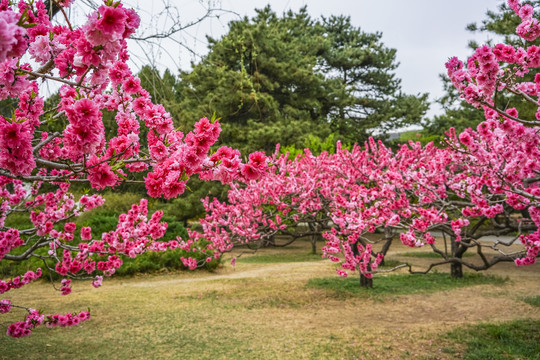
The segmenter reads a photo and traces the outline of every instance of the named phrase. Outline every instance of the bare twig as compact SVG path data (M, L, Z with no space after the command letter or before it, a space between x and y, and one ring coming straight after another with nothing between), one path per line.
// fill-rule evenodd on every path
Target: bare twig
M40 149L51 141L55 138L61 135L59 134L61 133L56 132L52 134L49 134L47 138L46 139L42 141L33 148L33 153L36 154Z
M91 90L90 89L90 88L71 81L56 77L32 71L24 70L25 69L20 69L21 72L38 77L39 77L59 82L64 83L73 87L80 87Z

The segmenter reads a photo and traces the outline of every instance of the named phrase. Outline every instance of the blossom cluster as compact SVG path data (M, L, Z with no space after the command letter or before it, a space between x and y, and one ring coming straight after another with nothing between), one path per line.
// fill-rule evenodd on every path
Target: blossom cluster
M18 229L11 228L6 231L0 231L0 260L8 253L13 249L23 245L24 241L20 238Z
M227 203L205 198L206 217L201 220L202 232L196 236L212 242L212 248L220 252L230 251L235 244L263 241L278 233L295 234L288 229L296 228L298 224L321 225L319 229L327 240L322 255L341 264L340 275L345 276L347 271L358 270L367 276L373 273L382 259L382 254L374 254L364 241L364 234L386 226L402 229L399 238L403 244L413 247L430 246L436 249L437 241L432 232L443 231L459 246L467 248L480 237L471 227L471 223L504 216L513 209L520 210L529 209L532 220L538 225L535 201L539 191L536 182L525 188L524 183L540 171L538 162L534 161L540 154L540 141L536 130L509 119L500 121L496 113L490 113L492 118L479 125L477 132L469 129L458 136L451 128L448 134L448 146L443 148L411 142L403 145L395 152L372 139L362 148L355 145L350 151L338 145L335 154L322 153L316 157L306 149L305 154L293 160L287 160L287 156L276 153L270 161L273 166L266 176L257 181L231 187ZM510 255L495 259L484 266L489 267L500 261L516 260L517 265L533 264L538 254L537 233L523 236L524 250L520 259ZM516 231L521 226L516 221L509 230Z
M86 311L75 314L70 313L64 314L43 315L38 310L32 309L28 309L29 314L26 315L26 320L14 323L8 326L7 335L16 338L30 335L33 329L40 325L45 324L47 328L60 327L66 327L79 325L82 322L90 319L90 313Z
M535 83L516 81L540 66L540 47L533 45L525 47L516 47L505 44L498 44L492 47L487 45L480 46L467 61L465 67L464 63L455 57L451 58L446 64L448 76L464 100L478 108L483 107L486 112L491 111L495 106L494 97L496 91L500 92L507 90L514 93L519 92L529 95L538 96L539 90ZM532 41L540 36L540 23L534 16L534 8L529 4L521 5L518 0L509 0L508 4L522 21L515 31L523 40ZM540 119L540 107L536 115L536 120Z
M367 244L364 246L354 238L348 238L348 242L342 242L337 231L334 227L331 231L323 233L324 238L328 240L323 248L323 256L330 258L333 262L341 262L341 269L336 269L336 273L340 276L345 277L349 276L346 270L354 271L357 270L364 276L369 279L373 277L373 271L376 271L384 256L382 253L378 253L372 262L372 244ZM343 252L344 257L343 261L334 255Z
M126 62L129 58L126 40L139 27L140 20L134 10L125 8L120 2L107 1L90 15L83 26L72 30L70 25L52 25L42 1L28 3L20 1L18 14L11 10L7 3L2 5L2 13L7 24L2 34L13 40L13 49L6 52L5 59L1 59L0 98L19 97L20 103L13 119L0 117L0 167L13 176L30 176L42 158L56 171L47 173L50 180L86 179L97 190L115 186L127 178L127 173L150 169L145 181L149 196L172 198L184 193L186 181L194 174L205 171L205 178L226 181L239 178L253 179L261 175L264 167L255 153L248 164L242 164L238 151L225 148L209 158L208 153L221 131L219 122L202 119L195 126L195 130L185 135L174 129L172 117L161 105L154 104L148 92L141 87L140 81L132 72ZM36 80L30 81L28 76L40 77L28 62L20 64L19 59L27 50L33 60L44 67L53 67L58 73L58 80L66 83L60 90L61 101L57 110L67 118L68 124L61 134L53 134L39 130L40 145L37 154L32 145L35 132L42 125L43 103ZM106 140L102 114L103 110L116 111L117 135ZM140 121L148 128L148 156L141 154ZM24 32L23 40L16 42L18 32ZM224 169L218 170L223 162ZM227 172L231 179L226 179Z
M98 195L84 195L77 199L69 192L70 182L87 182L95 191L114 187L125 181L133 181L130 173L145 172L144 182L149 196L171 198L182 194L190 177L197 174L206 180L216 180L226 183L233 181L252 181L263 175L267 167L265 154L254 153L244 165L239 150L223 147L212 154L210 150L221 132L219 120L202 118L194 126L194 130L185 134L175 129L172 117L162 105L156 104L127 64L129 57L127 40L138 28L140 20L135 11L124 6L121 1L106 0L90 14L82 26L74 26L63 9L56 15L65 17L54 23L43 0L21 0L16 2L0 0L0 100L17 97L18 103L10 118L0 115L0 259L25 260L44 247L48 255L38 254L55 264L51 270L63 276L59 292L65 295L71 293L71 278L93 277L93 287L100 287L104 276L111 276L123 263L120 255L135 257L147 251L163 251L189 245L181 239L165 242L159 241L167 229L160 211L148 216L147 200L143 199L120 217L117 228L103 234L93 234L90 227L77 228L72 219L104 203L104 199ZM43 80L62 84L58 92L60 100L52 109L46 109L39 85ZM32 227L23 230L4 227L6 217L17 212L29 212ZM40 271L0 282L2 292L22 286L42 275ZM8 335L25 337L40 320L33 317L10 327ZM45 320L51 326L75 325L88 317L70 314ZM113 112L116 122L116 132L111 136L103 121L103 111ZM72 0L54 1L60 7L70 7ZM60 130L54 125L60 117L65 119L65 127ZM57 190L42 190L42 183L48 183ZM24 246L22 255L14 255L12 250ZM148 142L148 149L143 148L144 140ZM140 138L147 132L147 139Z
M490 205L482 193L504 194L503 201L516 210L527 209L532 223L538 228L540 224L540 217L536 216L540 209L539 182L535 180L540 172L540 166L536 160L540 155L540 140L539 136L540 106L533 120L523 120L516 109L511 107L501 110L494 106L493 94L486 93L486 97L468 95L465 84L474 80L474 74L470 71L473 67L469 64L469 72L465 73L459 60L453 58L447 65L451 79L463 98L473 105L483 107L486 120L479 124L475 130L469 129L457 136L451 128L448 134L450 146L454 148L456 162L461 163L468 177L462 181L467 183L467 191L472 194L471 201L476 204L476 209L464 208L462 214L467 215L477 212L491 219L504 210L501 203ZM540 65L540 48L534 44L524 48L515 48L509 45L499 44L491 48L484 46L486 52L491 51L496 59L491 58L490 62L496 61L502 69L496 79L496 86L498 91L508 90L514 94L522 95L526 99L537 104L540 97L540 77L537 73L533 82L518 82L525 74L537 72ZM534 18L534 8L529 4L522 4L517 0L508 0L508 6L521 18L521 23L515 31L523 40L532 41L540 37L540 25L538 19ZM540 247L539 229L531 234L521 236L521 242L527 250L525 256L515 260L517 265L528 265L536 261ZM472 64L476 60L473 56L467 63Z
M18 14L13 11L7 9L5 5L3 5L4 9L0 13L0 62L3 62L7 59L19 57L25 52L27 44L25 37L27 33L26 29L18 25L20 17Z
M532 5L528 4L521 4L519 0L508 0L508 4L511 9L519 16L522 22L516 29L516 33L522 38L528 41L533 41L540 36L540 25L539 20L533 17L534 13L534 9Z
M23 276L17 276L9 281L0 280L0 295L12 289L17 289L41 277L42 271L39 267L36 272L30 270L26 272Z

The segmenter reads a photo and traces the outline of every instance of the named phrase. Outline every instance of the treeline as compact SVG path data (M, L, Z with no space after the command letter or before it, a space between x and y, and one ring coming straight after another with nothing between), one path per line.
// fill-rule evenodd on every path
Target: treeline
M460 99L447 79L442 79L447 96L439 100L446 112L431 119L424 118L429 105L426 94L404 94L395 73L397 67L396 50L385 47L382 33L368 33L353 25L347 16L312 18L305 7L296 12L289 11L279 16L268 6L251 18L245 17L230 23L228 33L219 39L209 38L209 52L188 71L167 70L162 74L151 66L144 66L138 74L142 85L151 95L155 103L162 104L172 116L176 127L187 132L200 117L219 116L223 130L218 144L238 148L245 154L260 150L271 153L279 142L283 151L298 154L307 146L316 154L326 150L331 152L338 139L344 144L363 143L370 135L382 140L388 140L388 134L404 126L422 124L423 130L402 135L395 143L412 139L423 142L434 141L437 146L449 126L454 126L458 132L468 127L475 127L483 118L481 113ZM171 219L187 226L187 221L204 213L200 200L209 194L224 200L227 188L215 182L204 182L194 178L190 183L190 189L181 197L168 202L155 200ZM520 44L514 30L520 19L504 10L508 7L504 1L497 11L490 11L482 23L469 25L470 31L482 31L504 36L507 44ZM139 184L124 184L114 190L123 193L145 193L144 185ZM102 114L107 130L113 134L117 130L113 112ZM49 126L51 131L64 129L68 119L59 115ZM537 110L531 104L524 102L516 105L520 114L527 116ZM8 116L13 105L7 99L0 104L0 113ZM60 98L55 95L46 100L46 108L54 109ZM498 102L502 104L509 100L501 94ZM140 133L141 143L145 144L147 135ZM86 191L85 186L80 186L80 191ZM531 79L535 74L525 74Z
M334 16L312 19L305 7L296 12L290 11L279 16L268 6L257 11L253 18L244 18L230 23L228 33L219 39L209 38L208 54L192 66L192 71L181 71L178 75L168 69L162 74L150 66L143 67L139 73L142 86L149 91L156 103L163 104L172 115L177 127L186 132L201 117L219 116L223 131L218 144L240 149L243 154L261 150L271 155L278 143L293 154L306 147L324 149L332 148L337 140L347 143L363 142L374 133L383 138L394 129L420 123L428 108L427 94L408 95L401 91L400 81L394 73L397 67L396 50L384 46L381 33L368 33L353 25L348 16ZM209 194L225 200L226 189L217 183L206 183L192 178L189 192L172 202L170 209L175 217L187 225L187 220L204 212L200 199ZM135 191L133 186L125 186L120 190Z
M243 154L261 150L270 155L278 142L282 150L297 154L307 147L317 154L324 150L332 152L338 139L344 144L362 143L372 136L392 146L410 139L424 143L431 141L438 146L448 128L455 127L458 133L468 127L475 128L484 118L482 113L460 98L445 74L440 75L446 95L438 100L445 110L443 114L431 118L424 117L429 105L426 94L407 95L401 91L400 81L394 73L397 67L396 50L385 47L382 33L368 33L351 24L350 16L312 18L305 7L296 12L289 11L279 16L268 5L251 18L245 17L230 23L228 33L219 39L209 38L208 54L197 63L192 64L192 70L175 73L168 69L162 74L150 66L143 67L139 73L143 87L149 91L156 103L162 104L172 115L176 126L187 132L200 117L219 116L223 130L218 144L240 149ZM186 225L188 220L200 215L204 212L200 199L209 194L225 200L227 188L219 184L192 179L189 192L167 204L167 213ZM504 37L505 43L519 45L522 40L514 33L520 18L507 11L506 1L501 3L497 11L488 11L482 23L469 25L469 31L480 31ZM389 134L403 127L420 124L424 129L403 134L397 139L389 140ZM520 113L527 117L536 112L536 107L525 101L513 102ZM510 103L509 95L500 93L496 101L500 104ZM124 185L119 191L139 191L135 185ZM533 80L535 74L524 74L526 79ZM471 50L479 45L470 43Z

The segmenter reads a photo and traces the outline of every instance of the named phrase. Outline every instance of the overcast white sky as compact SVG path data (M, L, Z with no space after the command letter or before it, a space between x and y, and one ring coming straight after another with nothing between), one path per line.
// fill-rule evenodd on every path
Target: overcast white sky
M400 64L396 74L402 79L403 90L408 93L429 92L433 98L442 95L442 87L438 75L445 71L444 64L449 57L458 56L463 59L470 54L467 44L474 36L464 28L467 24L484 19L487 9L496 10L500 0L335 0L314 1L300 0L275 0L269 2L277 13L290 9L296 10L306 4L310 13L315 17L322 15L342 14L351 16L352 24L367 32L383 32L382 41L386 46L397 49L397 58ZM251 14L254 7L263 7L268 1L223 0L223 7L233 9L238 12ZM481 42L485 41L486 35L475 37Z
M255 8L262 8L269 3L276 13L280 14L290 9L296 11L306 4L310 14L314 17L344 14L350 16L352 24L367 32L383 32L382 41L386 46L397 49L397 58L400 64L396 75L402 79L402 89L405 93L414 94L421 92L428 92L432 101L443 94L439 74L445 72L444 64L449 57L454 56L464 59L472 52L466 47L469 40L475 39L481 44L488 38L487 34L474 35L464 29L468 23L482 21L488 9L495 10L502 0L309 0L213 0L216 5L240 15L253 16ZM167 1L178 8L181 22L186 23L195 19L204 12L201 4L208 0L124 0L125 3L141 7L142 15L141 33L148 29L167 28L166 22L154 15L163 7L163 1ZM209 19L191 28L178 39L189 48L200 54L207 52L205 35L218 38L227 32L228 22L240 17L232 13L224 13L218 18ZM187 70L191 61L198 59L174 42L162 43L168 52L154 53L154 60L161 69L167 67L173 69L180 67ZM429 114L439 113L435 105ZM144 56L142 52L133 47L138 56Z

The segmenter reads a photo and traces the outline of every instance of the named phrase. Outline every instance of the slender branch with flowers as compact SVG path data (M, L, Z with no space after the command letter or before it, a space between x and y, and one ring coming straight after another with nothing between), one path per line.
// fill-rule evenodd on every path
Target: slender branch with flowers
M72 219L104 203L104 199L98 195L75 197L70 191L70 183L87 182L95 191L115 187L123 183L141 182L131 176L136 173L145 172L144 184L149 197L174 198L183 193L191 176L198 174L207 180L229 181L256 178L263 173L265 164L242 163L239 152L225 147L210 155L210 148L218 139L221 129L218 119L201 119L189 133L185 134L174 129L172 116L161 105L155 104L127 64L129 53L126 40L138 29L140 21L135 11L124 7L121 1L106 0L80 27L70 23L64 8L71 6L71 0L55 1L68 25L54 24L42 0L16 2L0 0L0 99L19 99L11 117L0 116L0 260L24 261L32 257L42 259L47 268L62 276L60 291L64 296L71 292L71 279L92 277L94 287L99 287L104 276L110 276L123 264L120 255L135 257L147 251L163 251L180 246L179 241L159 242L168 225L161 221L163 212L148 215L147 200L143 199L126 214L120 216L116 229L97 237L88 226L78 230ZM71 326L88 319L90 314L43 315L30 309L26 319L8 327L7 334L15 337L26 336L38 325L57 326ZM38 80L61 83L59 104L52 111L45 111ZM39 269L0 283L0 294L19 288L41 276L43 272ZM17 212L28 212L32 228L16 229L6 225L6 218ZM117 130L114 136L107 138L102 116L104 110L114 112ZM46 131L51 114L53 118L65 116L68 124L60 131ZM140 143L141 127L148 127L147 151ZM7 299L2 299L2 313L16 307ZM47 183L47 192L42 188Z

